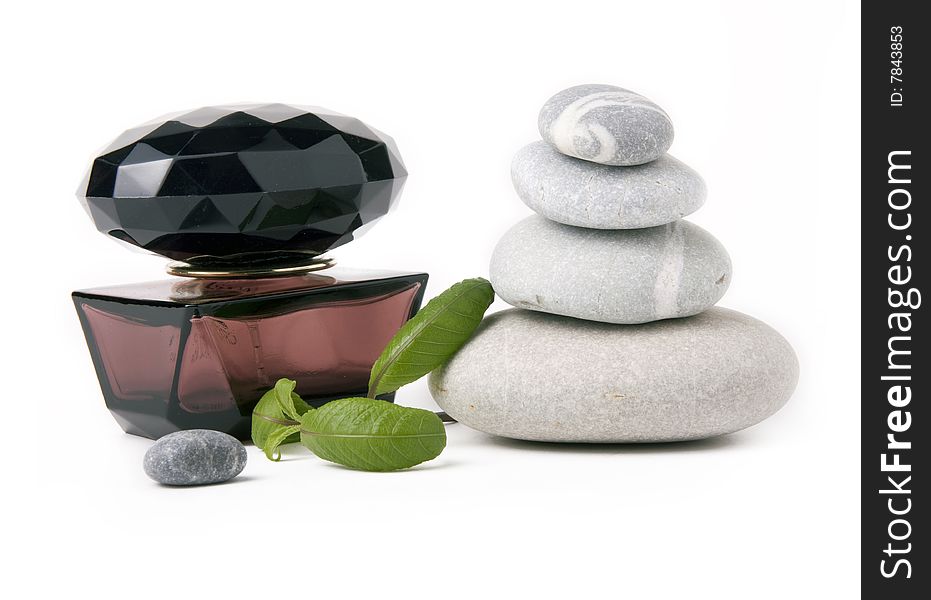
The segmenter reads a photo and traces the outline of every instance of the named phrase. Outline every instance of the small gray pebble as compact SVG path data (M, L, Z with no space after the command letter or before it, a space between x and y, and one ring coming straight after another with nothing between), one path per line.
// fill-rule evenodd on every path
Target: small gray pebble
M729 286L732 274L731 261L723 245L709 233L695 224L682 220L661 226L634 230L598 230L567 226L533 215L521 221L504 234L494 250L490 265L490 279L497 295L515 307L609 323L632 324L693 315L707 309L720 300Z
M145 454L143 465L146 474L158 483L181 486L213 484L228 480L238 475L244 469L247 459L247 452L242 443L234 437L219 431L199 429L180 431L166 435L157 440Z
M779 333L760 321L736 311L716 307L695 316L638 325L612 325L517 309L504 310L485 318L469 341L445 364L429 375L429 390L439 406L462 424L486 433L517 439L556 442L667 442L700 439L737 431L764 420L785 405L796 385L799 366L793 349Z
M605 165L622 166L639 165L655 160L665 153L672 144L674 133L671 119L659 106L641 95L617 86L598 84L586 84L565 89L547 100L539 113L538 125L542 138L563 154Z
M547 218L564 224L597 229L637 229L670 223L697 210L706 200L706 187L700 175L685 164L669 155L644 165L632 167L613 167L598 165L562 155L543 142L534 142L515 153L511 167L512 182L521 200L531 209Z

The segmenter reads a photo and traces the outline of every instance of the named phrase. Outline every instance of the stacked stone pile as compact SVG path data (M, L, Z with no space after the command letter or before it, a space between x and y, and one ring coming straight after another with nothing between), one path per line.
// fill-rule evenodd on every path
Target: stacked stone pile
M682 219L704 204L707 188L697 172L666 153L673 140L673 124L665 111L642 95L614 86L581 84L550 97L538 115L542 139L519 150L512 163L512 179L519 197L537 213L513 226L495 247L490 266L491 281L498 295L516 308L489 316L466 346L443 368L431 375L430 388L438 404L455 418L476 429L501 436L542 441L599 442L647 442L697 439L736 431L769 417L787 401L797 382L798 364L791 346L769 326L735 311L715 307L731 281L731 260L721 243L700 227Z

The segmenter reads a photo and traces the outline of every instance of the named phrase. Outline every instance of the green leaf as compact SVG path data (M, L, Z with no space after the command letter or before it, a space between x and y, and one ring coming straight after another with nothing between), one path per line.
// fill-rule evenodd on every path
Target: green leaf
M274 388L264 394L252 412L251 435L255 446L263 450L269 458L273 457L279 445L300 441L299 427L286 435L280 432L299 425L300 416L313 409L293 391L297 382L286 379L280 379Z
M298 441L301 427L300 425L291 425L278 428L268 435L263 449L267 459L278 462L281 457L279 446L283 444ZM290 439L293 436L298 439Z
M283 378L277 381L274 388L275 396L280 409L286 417L295 421L299 421L302 415L312 408L304 402L294 391L296 385L296 381Z
M446 445L446 432L442 421L431 411L400 406L384 401L365 398L350 398L331 401L318 409L303 414L300 435L302 444L320 458L352 468L369 471L389 471L411 467L434 458L440 454Z
M459 282L433 299L416 315L406 323L390 341L372 368L368 393L369 398L395 391L402 386L417 380L442 364L458 350L469 338L482 319L483 315L494 299L494 292L490 283L482 278L473 278Z

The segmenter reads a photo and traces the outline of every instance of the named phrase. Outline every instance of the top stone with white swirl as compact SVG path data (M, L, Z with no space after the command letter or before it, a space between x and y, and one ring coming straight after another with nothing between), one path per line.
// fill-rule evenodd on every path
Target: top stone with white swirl
M637 93L615 86L600 84L585 84L566 89L551 97L541 109L538 120L539 131L544 139L563 154L601 164L619 166L640 165L654 160L666 153L673 141L674 133L671 119L658 105Z

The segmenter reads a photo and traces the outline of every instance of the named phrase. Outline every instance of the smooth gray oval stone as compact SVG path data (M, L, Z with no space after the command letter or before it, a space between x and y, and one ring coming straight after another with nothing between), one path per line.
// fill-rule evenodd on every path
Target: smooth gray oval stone
M664 442L693 440L734 432L760 422L782 408L795 388L799 365L790 344L771 327L747 315L725 308L714 308L696 316L641 325L611 325L510 308L487 317L466 344L443 367L430 373L429 391L441 408L460 422L482 432L515 439L560 442Z
M634 229L660 225L674 221L697 210L706 200L706 185L699 174L669 154L643 166L621 168L597 165L562 155L543 142L535 142L519 150L513 158L511 168L512 182L521 200L534 211L548 218L565 224L598 229Z
M234 437L219 431L198 429L175 432L159 438L146 452L143 464L146 474L158 483L182 486L211 484L226 481L238 475L244 469L247 459L247 452L242 443Z
M658 105L636 93L616 86L600 84L585 84L568 88L552 96L543 106L538 116L538 127L542 137L562 154L606 165L639 165L655 160L664 154L672 144L674 133L671 119Z
M594 230L562 225L534 215L519 222L504 234L494 250L490 265L490 279L497 295L515 307L609 323L633 324L697 314L718 302L729 286L732 270L730 258L721 243L705 230L687 221L678 221L658 227L634 230Z

